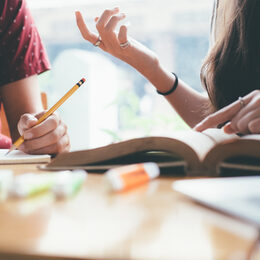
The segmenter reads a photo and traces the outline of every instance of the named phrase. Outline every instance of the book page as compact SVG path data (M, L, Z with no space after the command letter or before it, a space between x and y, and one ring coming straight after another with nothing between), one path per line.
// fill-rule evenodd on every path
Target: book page
M251 158L252 159L259 161L260 157L260 135L247 135L240 137L237 135L228 135L222 139L222 141L218 140L218 142L214 148L208 153L204 161L204 165L208 170L210 172L216 171L217 176L220 172L219 171L220 167L228 169L229 168L238 169L238 168L242 169L247 167L249 171L249 167L247 166L251 164L247 162L249 162ZM232 159L232 162L229 160Z
M211 128L208 129L204 130L202 133L212 139L215 143L215 145L220 144L221 142L221 144L233 142L241 138L238 135L234 134L228 134L223 131L223 129Z
M33 155L27 154L21 151L17 150L15 150L11 152L7 155L6 154L8 151L8 149L0 149L0 165L3 164L12 164L39 163L46 163L50 162L51 158L50 155L45 154L43 155Z
M251 140L260 141L260 134L251 134L249 135L245 135L241 137L240 138L240 139L247 140Z
M188 130L186 131L182 131L176 132L169 136L154 136L130 139L128 140L93 149L71 152L58 155L47 167L48 169L60 167L70 167L101 163L102 164L107 164L107 162L105 161L117 158L121 160L122 156L127 156L141 152L154 151L160 151L169 153L177 157L171 159L171 161L185 161L188 167L186 171L197 171L201 169L201 162L210 149L215 146L215 141L211 138L204 134L193 130Z
M200 162L204 162L203 161L209 151L215 146L219 143L230 141L230 139L234 140L234 136L229 135L224 133L221 129L215 129L211 128L213 129L208 129L202 132L203 133L192 130L178 132L174 134L174 137L182 141L188 145L195 151Z

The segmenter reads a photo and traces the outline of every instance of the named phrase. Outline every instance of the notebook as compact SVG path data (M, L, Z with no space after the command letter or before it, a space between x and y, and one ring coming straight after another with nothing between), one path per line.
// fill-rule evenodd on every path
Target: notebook
M253 176L251 177L242 177L220 178L199 179L175 181L173 184L173 189L184 195L189 197L202 204L228 214L244 220L259 227L260 227L260 176Z
M7 155L6 154L8 151L8 149L0 149L0 165L13 164L21 164L40 163L46 163L50 162L51 158L51 156L47 154L41 155L33 155L27 154L21 151L17 150L15 150L11 152Z

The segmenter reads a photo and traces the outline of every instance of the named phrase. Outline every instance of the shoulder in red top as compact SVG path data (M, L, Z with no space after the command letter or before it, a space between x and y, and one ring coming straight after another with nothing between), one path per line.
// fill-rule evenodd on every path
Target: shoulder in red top
M0 87L4 85L30 76L35 74L39 74L51 68L43 45L40 38L39 34L25 0L1 0L0 7Z

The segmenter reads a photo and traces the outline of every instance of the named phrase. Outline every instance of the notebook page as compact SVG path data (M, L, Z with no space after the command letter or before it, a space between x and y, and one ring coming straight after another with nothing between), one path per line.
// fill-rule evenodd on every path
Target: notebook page
M46 154L42 155L33 155L27 154L21 151L17 150L15 150L11 152L7 155L6 154L8 151L8 149L0 149L0 165L3 164L20 164L39 163L46 163L50 162L51 158L50 155Z

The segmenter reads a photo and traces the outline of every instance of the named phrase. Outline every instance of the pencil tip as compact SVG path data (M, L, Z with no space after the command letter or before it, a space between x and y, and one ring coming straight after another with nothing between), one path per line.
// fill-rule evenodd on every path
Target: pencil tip
M13 145L6 153L5 156L6 156L11 152L16 149L16 146Z

